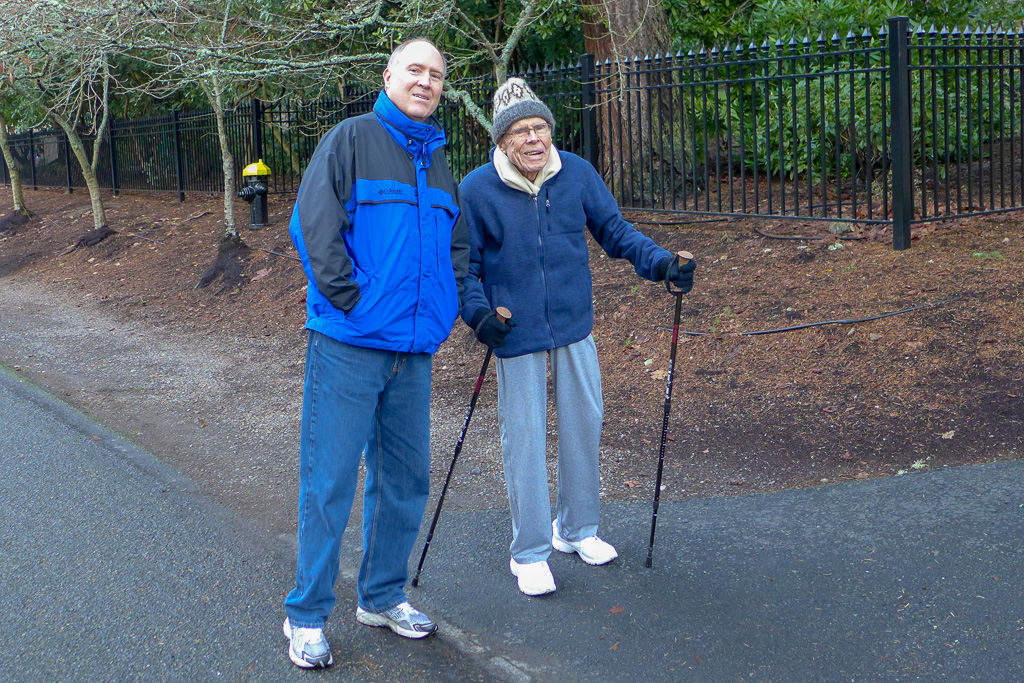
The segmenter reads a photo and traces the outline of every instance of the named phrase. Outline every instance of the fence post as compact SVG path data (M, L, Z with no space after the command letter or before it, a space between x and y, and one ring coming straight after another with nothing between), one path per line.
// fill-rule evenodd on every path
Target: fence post
M595 82L595 55L586 53L580 56L581 82L581 100L582 112L581 117L583 140L583 157L599 170L597 147L597 120Z
M262 102L258 99L253 97L251 109L251 132L253 159L243 160L246 164L255 162L263 158L263 148L261 124L262 122Z
M898 251L905 250L911 246L911 234L910 225L913 214L912 164L913 158L911 135L911 109L908 40L909 20L903 16L888 18L888 41L891 126L892 225L893 235L893 248Z
M72 194L74 189L72 183L72 175L71 154L69 137L65 131L64 149L65 157L67 190L68 194Z
M108 142L110 165L111 189L114 196L118 196L118 188L117 169L114 139L114 130L113 121L111 121L108 131ZM100 140L95 143L99 144Z
M28 132L29 142L29 151L31 175L33 190L38 190L36 172L34 137L33 129L31 127Z
M176 184L178 199L179 203L184 201L185 197L184 190L183 165L182 161L181 146L179 111L175 109L172 115L174 150L174 156L176 171Z

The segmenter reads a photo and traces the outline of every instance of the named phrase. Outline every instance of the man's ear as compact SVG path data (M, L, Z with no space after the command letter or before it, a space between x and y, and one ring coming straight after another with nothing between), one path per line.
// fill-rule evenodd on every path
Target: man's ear
M386 93L389 82L391 78L391 73L389 68L386 68L383 72L383 79L384 89Z

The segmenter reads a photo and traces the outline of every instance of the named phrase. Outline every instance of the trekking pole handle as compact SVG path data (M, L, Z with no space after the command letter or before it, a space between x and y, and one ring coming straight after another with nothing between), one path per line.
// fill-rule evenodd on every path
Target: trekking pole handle
M512 316L512 314L508 308L499 306L495 309L495 313L498 320L503 323L507 322Z
M693 259L693 255L687 251L683 250L676 253L674 258L680 266L684 265ZM673 289L671 284L666 277L665 284L669 292L679 297L682 297L682 290Z

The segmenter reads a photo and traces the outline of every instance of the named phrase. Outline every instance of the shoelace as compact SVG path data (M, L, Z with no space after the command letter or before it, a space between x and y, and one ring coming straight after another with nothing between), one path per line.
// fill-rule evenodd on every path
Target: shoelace
M406 618L413 609L410 603L404 602L386 611L386 614L393 619L397 621Z

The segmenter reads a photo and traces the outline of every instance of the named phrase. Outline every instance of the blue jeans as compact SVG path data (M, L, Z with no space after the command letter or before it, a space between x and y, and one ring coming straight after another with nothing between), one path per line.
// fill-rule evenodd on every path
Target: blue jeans
M406 601L404 588L408 575L408 561L420 527L429 491L429 407L431 387L431 355L409 354L348 345L311 330L308 343L300 445L300 483L296 585L284 602L292 626L323 627L335 603L333 587L338 574L341 538L351 512L361 456L365 447L366 471L363 508L363 555L357 586L359 606L376 613Z

